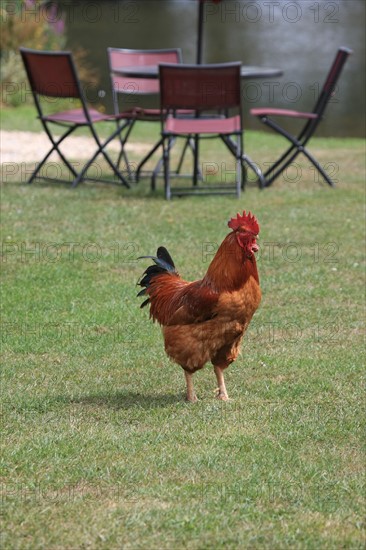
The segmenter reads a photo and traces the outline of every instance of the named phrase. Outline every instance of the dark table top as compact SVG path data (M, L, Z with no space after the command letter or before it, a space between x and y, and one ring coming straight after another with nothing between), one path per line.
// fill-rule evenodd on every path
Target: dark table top
M113 73L123 76L128 77L157 79L159 75L158 65L150 65L148 66L124 66L113 70ZM283 71L279 69L275 68L252 66L248 66L242 65L241 70L241 78L246 79L257 79L278 77L283 75Z

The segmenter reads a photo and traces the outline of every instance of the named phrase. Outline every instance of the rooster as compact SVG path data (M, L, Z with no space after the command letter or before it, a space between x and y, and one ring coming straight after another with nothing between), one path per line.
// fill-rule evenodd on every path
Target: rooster
M162 326L166 354L184 369L187 390L186 399L191 402L197 401L192 378L193 374L210 361L213 365L218 385L216 397L222 400L229 400L224 379L224 371L238 356L242 338L261 300L261 293L255 255L259 248L256 241L259 231L259 225L255 216L244 211L242 215L238 214L227 223L231 231L225 238L218 249L203 279L192 282L187 282L181 278L167 249L159 246L156 256L141 256L153 260L154 264L149 266L143 274L138 284L143 287L138 296L147 295L147 299L140 305L141 309L150 303L150 317Z

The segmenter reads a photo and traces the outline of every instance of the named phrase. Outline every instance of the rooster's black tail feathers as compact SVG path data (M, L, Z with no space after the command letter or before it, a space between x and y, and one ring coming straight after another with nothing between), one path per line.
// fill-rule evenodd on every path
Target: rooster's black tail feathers
M152 279L156 276L163 273L171 273L177 274L174 263L167 249L161 246L157 251L157 256L142 256L137 259L144 259L149 258L153 260L155 265L152 265L147 268L143 274L141 279L137 284L144 288L137 294L137 298L141 296L146 295L146 290L149 286ZM148 297L141 305L140 308L142 308L148 304L150 300Z
M175 271L175 264L168 251L165 247L162 246L157 249L157 257L158 259L163 261Z

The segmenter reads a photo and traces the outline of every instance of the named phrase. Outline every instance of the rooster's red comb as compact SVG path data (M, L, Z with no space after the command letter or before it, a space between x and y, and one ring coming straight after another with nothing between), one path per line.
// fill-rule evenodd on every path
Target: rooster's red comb
M260 229L256 217L250 213L249 211L247 215L244 209L242 216L238 213L236 217L231 219L228 223L228 226L235 232L239 227L243 227L247 230L257 235Z

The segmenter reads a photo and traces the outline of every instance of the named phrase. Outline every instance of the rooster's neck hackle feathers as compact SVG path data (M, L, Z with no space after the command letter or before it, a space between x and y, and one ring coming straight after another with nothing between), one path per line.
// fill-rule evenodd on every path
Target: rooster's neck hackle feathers
M233 291L239 289L252 275L259 283L258 273L254 256L249 258L245 255L244 251L238 244L235 233L233 232L228 234L221 244L206 273L203 282L214 288L217 292L228 291Z

